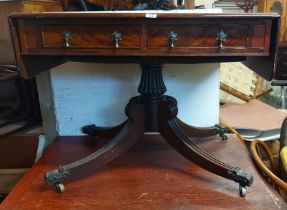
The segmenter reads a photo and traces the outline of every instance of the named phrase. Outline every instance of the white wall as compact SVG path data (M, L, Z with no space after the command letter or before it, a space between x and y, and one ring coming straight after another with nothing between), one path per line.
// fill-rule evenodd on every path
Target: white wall
M138 65L132 64L104 64L74 63L70 62L55 68L50 71L52 91L55 109L55 116L56 122L49 126L55 126L59 135L82 135L80 128L84 125L95 123L100 126L110 126L115 125L127 118L124 114L124 108L130 97L137 95L137 88L140 78L140 69ZM219 64L210 64L182 65L166 65L164 69L164 79L168 90L167 94L178 98L179 116L183 121L195 126L211 126L218 122L219 110ZM41 104L42 112L47 113L52 111L47 109L49 106Z

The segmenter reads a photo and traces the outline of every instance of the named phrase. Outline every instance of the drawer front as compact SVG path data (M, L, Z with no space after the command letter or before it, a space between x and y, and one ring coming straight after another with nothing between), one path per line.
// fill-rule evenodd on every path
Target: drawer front
M118 48L141 48L141 42L142 38L141 33L141 26L139 25L79 25L42 25L40 31L41 29L42 48L80 48L87 49L91 48L106 49L111 49L116 48L116 42L113 38L112 34L115 32L120 33L120 37L118 43Z
M217 43L215 39L215 35L216 31L219 31L219 26L211 26L208 31L206 26L203 25L195 26L169 25L159 26L154 26L150 25L148 31L148 48L169 48L170 44L170 39L169 41L168 34L172 31L177 34L177 39L174 44L174 48L179 48L200 47L216 47Z
M263 52L265 47L264 35L266 32L266 28L264 24L255 25L243 24L214 24L210 25L174 25L152 26L148 27L148 48L170 48L171 42L168 35L171 31L175 32L177 35L177 39L174 43L174 48L183 48L190 49L195 48L216 49L220 48L221 44L217 35L221 31L226 37L222 42L222 50L234 49L234 50L238 49L241 53L244 49L249 49L253 48L257 50L257 52ZM259 32L260 36L257 36Z
M159 23L144 21L137 21L133 24L123 20L119 22L108 20L87 25L84 21L70 24L64 21L60 22L52 21L48 22L40 21L36 24L30 24L29 20L20 23L19 31L24 34L21 38L21 50L25 53L53 53L57 54L66 53L82 53L107 56L121 55L126 56L196 56L215 55L214 53L226 56L257 55L268 55L270 52L271 20L255 21L232 21L221 22L208 20L206 24L201 21L196 21L191 25L188 20L178 24L166 20L158 21ZM114 32L121 33L120 39L117 44L112 35ZM220 32L225 36L221 42L218 36ZM171 32L177 37L171 37Z

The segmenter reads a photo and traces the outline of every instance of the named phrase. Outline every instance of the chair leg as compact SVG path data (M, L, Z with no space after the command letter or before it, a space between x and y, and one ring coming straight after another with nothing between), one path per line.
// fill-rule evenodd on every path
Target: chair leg
M281 105L282 109L285 109L286 108L285 103L285 86L281 86Z

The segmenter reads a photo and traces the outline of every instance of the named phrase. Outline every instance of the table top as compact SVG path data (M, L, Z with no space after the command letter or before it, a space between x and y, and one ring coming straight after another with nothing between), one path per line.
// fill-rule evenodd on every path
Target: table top
M246 18L254 18L269 17L278 18L281 16L277 13L241 13L237 14L231 13L230 14L226 13L222 13L218 10L213 10L137 10L105 11L81 11L59 12L35 12L31 13L23 12L16 12L11 14L10 17L25 17L29 18L56 17L76 17L87 18L91 17L108 18L112 18L116 17L121 18L127 17L128 18L159 18L157 17L164 18L193 18L200 17L198 18L210 17L214 17L221 18L225 19L226 17L231 18L241 17ZM157 16L150 16L147 14L157 14Z
M94 12L60 12L38 13L13 13L9 18L11 33L19 69L23 77L28 78L68 61L111 63L144 63L148 64L155 63L159 64L174 63L197 63L243 61L253 70L269 81L274 75L274 63L276 59L278 24L279 18L278 14L270 13L239 14L195 13L180 11L146 11Z
M0 206L0 210L8 210L59 209L63 210L68 209L153 209L236 209L286 209L287 207L277 193L267 186L255 169L245 149L234 136L229 136L228 142L222 142L219 138L215 137L196 140L197 145L219 159L247 170L254 175L254 184L247 191L247 195L243 198L238 195L238 184L213 174L199 167L182 157L165 142L161 137L148 135L135 147L127 153L116 159L105 166L95 170L89 169L80 172L65 182L65 192L61 194L55 192L54 187L44 185L43 173L62 164L69 163L87 155L99 147L104 140L91 140L86 137L60 137L51 145L38 162L16 186Z

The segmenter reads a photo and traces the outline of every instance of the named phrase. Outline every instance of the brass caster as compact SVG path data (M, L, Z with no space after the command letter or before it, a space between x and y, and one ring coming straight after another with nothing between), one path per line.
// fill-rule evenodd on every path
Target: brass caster
M216 132L222 140L223 141L227 141L228 137L224 134L228 133L228 129L227 128L222 126L218 124L215 124L216 130Z
M56 191L59 193L63 193L65 189L64 185L62 183L59 183L55 184Z
M95 124L91 124L93 125L87 125L83 127L82 128L82 132L86 134L90 137L97 137L96 132L96 128L97 128Z
M239 186L239 193L241 197L245 197L247 192L246 187L244 187L240 185Z

